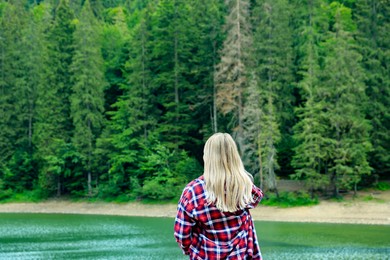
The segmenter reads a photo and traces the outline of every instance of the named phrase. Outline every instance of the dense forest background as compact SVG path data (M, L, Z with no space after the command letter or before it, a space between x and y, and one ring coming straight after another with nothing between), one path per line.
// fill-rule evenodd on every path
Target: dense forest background
M258 185L277 192L277 180L290 178L304 180L309 191L320 191L337 196L342 190L354 190L390 177L389 91L390 83L390 0L350 0L340 1L318 0L93 0L0 0L0 200L18 193L29 192L41 198L62 196L134 199L138 198L169 199L176 197L188 181L202 174L203 143L215 132L230 132L236 140L247 170L253 174Z

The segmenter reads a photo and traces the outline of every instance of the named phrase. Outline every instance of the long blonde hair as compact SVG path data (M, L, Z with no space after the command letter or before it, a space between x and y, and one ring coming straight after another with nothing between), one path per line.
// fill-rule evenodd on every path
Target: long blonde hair
M253 201L251 193L252 187L251 175L245 171L241 158L240 158L236 144L231 136L226 133L216 133L209 138L205 144L203 157L204 161L204 177L207 201L215 204L218 209L225 212L234 212L243 208Z

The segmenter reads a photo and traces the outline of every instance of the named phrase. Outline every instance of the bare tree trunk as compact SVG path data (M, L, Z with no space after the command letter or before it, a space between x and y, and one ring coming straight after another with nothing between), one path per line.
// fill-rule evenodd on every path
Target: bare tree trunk
M178 50L178 36L177 27L175 27L174 40L174 92L176 108L175 110L176 114L176 122L178 125L179 121L179 78L178 80L179 75L178 68L179 70ZM177 21L177 5L175 0L175 21ZM178 140L176 138L176 144L178 144Z
M61 195L61 182L60 175L57 175L57 197L60 197Z
M245 77L243 76L239 68L238 75L239 88L238 91L238 123L237 138L237 142L240 153L242 156L243 146L243 102L242 98L243 90L243 83L246 81L241 77ZM236 0L237 16L237 30L238 42L237 40L238 45L237 50L238 48L238 66L242 63L241 42L242 41L241 36L240 12L240 0Z
M146 98L146 82L145 77L146 79L145 58L146 53L145 46L145 28L143 20L141 26L142 29L141 34L142 44L141 48L142 46L142 100L145 100ZM142 105L142 111L144 116L146 117L147 115L146 106L146 102L142 102L141 107ZM145 141L147 137L147 125L145 124L143 124L144 135Z
M91 196L92 194L92 187L91 182L92 182L91 165L91 158L92 144L92 140L89 140L89 144L88 159L88 174L87 179L88 191L88 195ZM88 127L91 132L92 132L91 126L91 122L92 121L88 120Z
M30 98L29 103L29 112L28 133L28 144L30 149L32 146L32 132L33 132L32 128L33 122L32 124L33 118L33 102L32 97L28 97Z
M263 169L262 155L261 150L261 146L259 142L258 146L258 150L259 164L260 183L260 188L262 189L264 188L264 184ZM258 140L260 139L259 137Z
M215 60L214 58L214 63L213 84L213 102L212 121L213 131L214 133L218 132L217 114L217 103L216 99L217 99L216 87L215 70Z

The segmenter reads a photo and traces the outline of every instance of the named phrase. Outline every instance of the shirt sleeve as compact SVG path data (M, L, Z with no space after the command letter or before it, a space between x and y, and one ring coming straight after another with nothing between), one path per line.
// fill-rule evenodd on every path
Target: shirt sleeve
M184 196L184 192L179 202L178 206L177 213L175 220L174 229L174 235L176 239L184 254L189 255L189 248L191 244L192 238L192 228L195 224L195 222L191 215L187 210L188 206L188 201Z
M252 196L253 202L248 205L248 208L251 209L256 207L259 203L263 197L263 193L261 189L254 185L252 185Z

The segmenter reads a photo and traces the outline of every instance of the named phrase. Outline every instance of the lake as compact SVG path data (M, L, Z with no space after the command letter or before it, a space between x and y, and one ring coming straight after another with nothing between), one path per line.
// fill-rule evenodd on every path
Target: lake
M52 214L28 214L0 213L0 259L145 259L189 259L183 256L173 237L173 219L167 218L132 217L116 216ZM270 222L256 221L255 224L264 260L278 259L339 259L390 259L390 225L360 225L338 224L298 223Z

